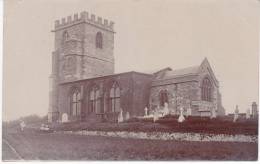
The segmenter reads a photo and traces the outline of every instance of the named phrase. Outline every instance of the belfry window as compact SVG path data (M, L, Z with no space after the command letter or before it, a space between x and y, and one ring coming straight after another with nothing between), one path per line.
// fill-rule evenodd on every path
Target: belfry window
M101 96L100 89L96 86L95 86L91 89L90 94L90 112L101 113Z
M98 48L102 49L103 47L103 37L101 32L98 32L96 35L96 48Z
M81 112L81 96L79 91L77 90L73 92L71 96L71 109L70 111L71 115L75 116L79 116Z
M202 82L201 93L201 99L204 101L211 101L212 99L212 85L209 79L207 78L208 77L204 78Z
M167 90L162 90L161 92L160 90L159 98L160 102L160 106L164 106L165 103L168 103L168 94Z
M118 84L116 83L115 82L110 90L110 102L111 112L120 112L120 89Z

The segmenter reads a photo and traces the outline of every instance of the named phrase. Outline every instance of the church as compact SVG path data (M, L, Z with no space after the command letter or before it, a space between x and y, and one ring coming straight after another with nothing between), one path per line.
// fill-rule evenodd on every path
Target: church
M152 73L134 72L136 71L114 74L114 37L115 33L114 28L114 22L96 16L87 12L81 12L80 14L76 14L55 21L55 26L52 31L55 37L54 44L54 50L52 53L52 71L50 77L50 86L49 99L48 122L60 122L64 117L69 121L81 121L104 122L102 121L116 122L121 111L124 119L128 117L144 116L144 110L147 106L149 113L162 108L167 104L171 115L179 115L181 107L186 113L189 108L192 116L211 117L214 112L218 116L224 115L225 111L222 105L219 89L219 83L206 57L201 63L196 66L182 69L174 69L167 67Z

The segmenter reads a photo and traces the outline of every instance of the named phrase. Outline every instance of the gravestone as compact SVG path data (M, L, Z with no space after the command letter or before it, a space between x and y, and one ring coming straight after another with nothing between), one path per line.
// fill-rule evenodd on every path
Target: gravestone
M25 122L23 120L20 124L21 131L23 131L26 126Z
M186 113L187 113L187 116L191 116L192 114L192 110L189 106Z
M129 112L126 112L126 116L125 119L128 120L129 120L130 116Z
M144 112L144 116L147 116L148 114L148 108L146 106L144 109L145 114Z
M252 105L252 117L254 118L258 118L258 108L256 102L253 102Z
M123 121L123 113L122 108L118 116L118 123L124 122Z
M180 115L178 119L178 122L181 123L185 120L185 117L183 115L183 108L181 106L180 111Z
M236 109L235 109L233 122L236 122L237 121L239 116L238 117L239 112L238 105L236 105Z
M212 108L211 119L216 118L216 111L217 110L213 109Z
M169 114L168 103L165 102L164 104L163 115L164 116Z
M62 115L62 119L61 122L64 123L68 122L68 114L67 113L63 113Z
M159 115L158 111L159 109L157 108L159 107L155 108L153 116L153 122L155 122L159 119Z
M247 109L246 115L246 119L250 119L250 109Z

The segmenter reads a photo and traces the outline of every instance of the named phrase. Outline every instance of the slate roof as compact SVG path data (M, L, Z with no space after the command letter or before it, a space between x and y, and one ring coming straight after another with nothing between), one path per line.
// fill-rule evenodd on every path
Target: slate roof
M170 71L166 71L163 77L162 78L162 79L166 79L173 78L182 77L188 75L194 75L198 74L198 73L200 66L192 66L194 67L189 67L181 69L178 69Z

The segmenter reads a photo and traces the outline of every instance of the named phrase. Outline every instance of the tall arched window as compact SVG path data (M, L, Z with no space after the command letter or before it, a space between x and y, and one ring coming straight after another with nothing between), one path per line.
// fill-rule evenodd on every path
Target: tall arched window
M161 92L160 90L159 98L160 102L160 106L164 106L165 103L168 103L168 94L167 90L162 90Z
M101 32L97 32L96 37L96 48L98 48L102 49L103 45L103 37Z
M118 84L116 83L115 82L110 90L110 100L111 112L120 112L120 89Z
M70 107L71 105L71 109L70 111L71 115L75 116L79 116L81 112L81 96L79 91L77 90L75 90L71 95L71 103Z
M90 94L90 112L101 113L101 96L100 89L96 86L95 86L91 89Z
M201 95L201 99L204 101L211 101L212 99L212 85L209 79L207 78L208 77L204 78L202 82Z

